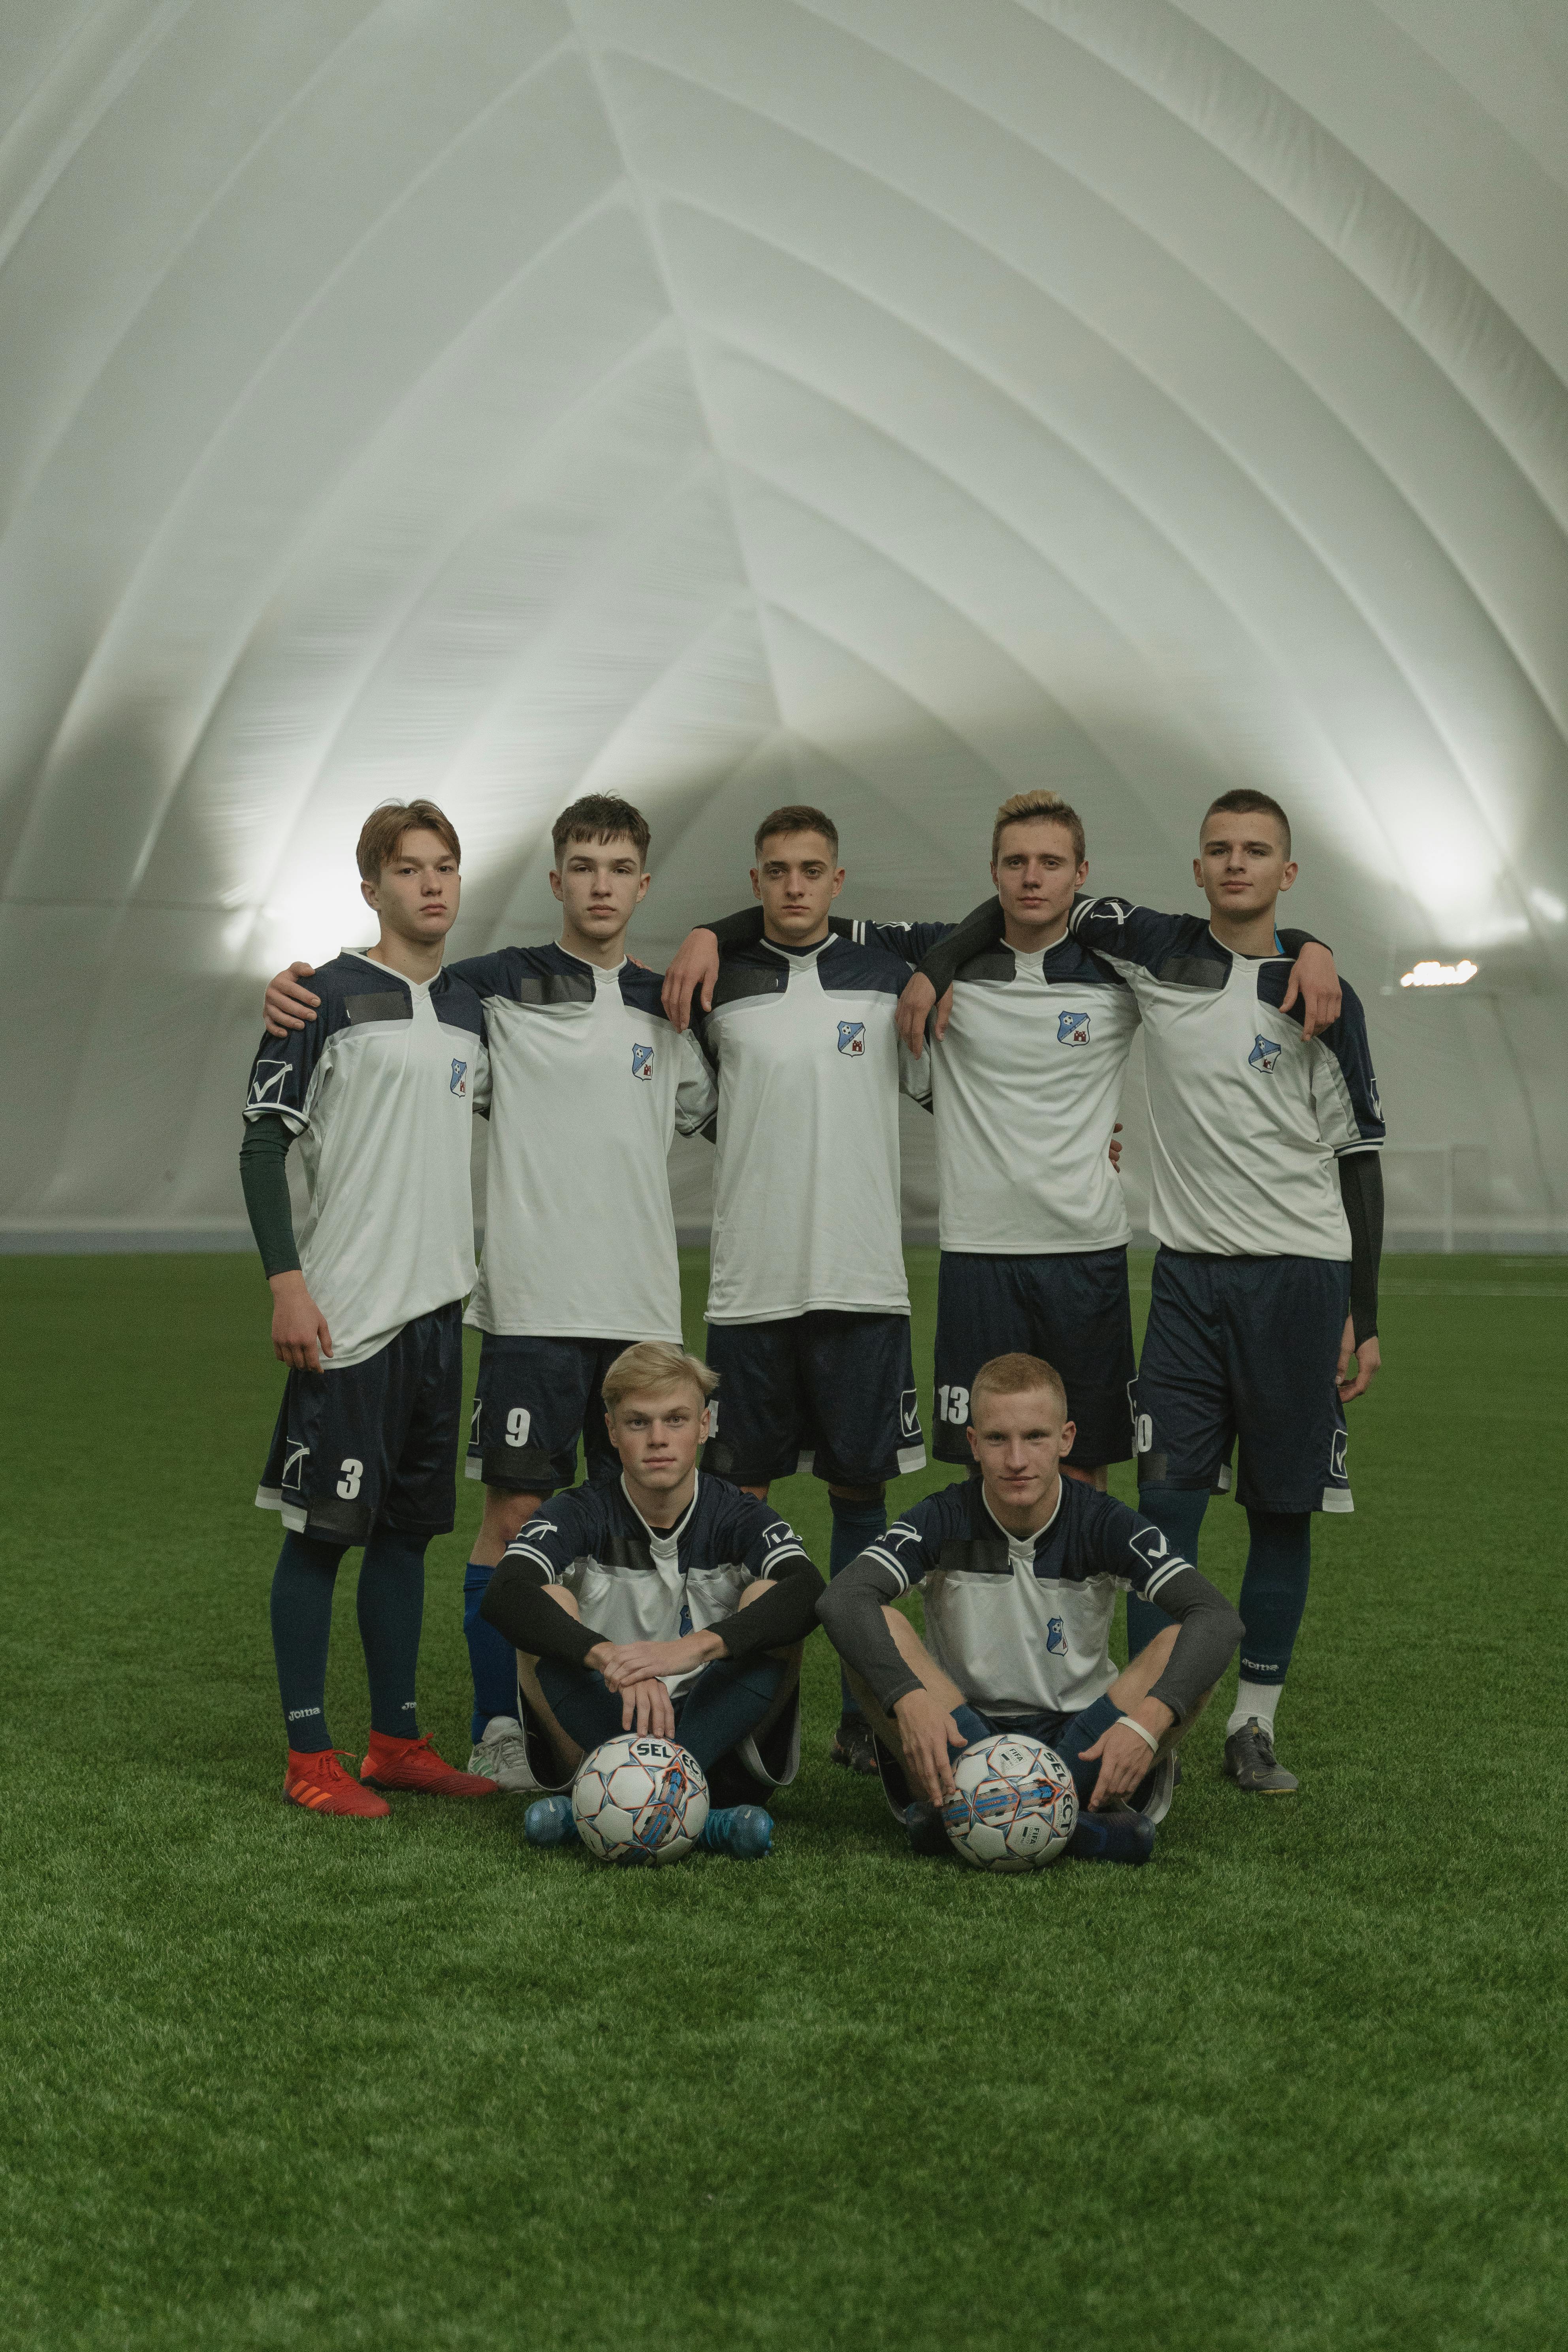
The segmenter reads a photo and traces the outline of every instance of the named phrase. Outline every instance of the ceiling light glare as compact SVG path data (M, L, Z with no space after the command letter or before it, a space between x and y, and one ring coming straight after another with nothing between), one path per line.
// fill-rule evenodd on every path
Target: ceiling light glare
M1480 967L1468 960L1462 960L1453 966L1434 961L1419 961L1401 977L1400 985L1404 988L1428 988L1463 985L1476 976Z
M1529 893L1530 903L1538 914L1552 923L1560 924L1568 919L1568 905L1556 894L1542 887L1533 887Z

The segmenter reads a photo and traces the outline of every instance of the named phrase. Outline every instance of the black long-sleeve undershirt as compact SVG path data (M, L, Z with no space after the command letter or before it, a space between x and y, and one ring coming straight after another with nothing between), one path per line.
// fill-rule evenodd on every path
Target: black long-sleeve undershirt
M493 1576L481 1602L480 1613L512 1646L529 1655L552 1657L581 1665L593 1647L612 1638L575 1618L549 1596L547 1573L534 1560L505 1557ZM814 1630L823 1581L816 1569L802 1556L781 1560L771 1581L773 1589L748 1606L704 1629L718 1635L731 1660L801 1642Z
M922 1686L900 1653L882 1610L901 1597L904 1589L898 1575L868 1554L862 1554L834 1580L817 1604L817 1613L843 1660L863 1677L884 1713L890 1715L899 1699ZM1184 1720L1223 1674L1244 1633L1242 1621L1228 1601L1195 1569L1184 1568L1163 1581L1155 1605L1178 1622L1180 1630L1168 1664L1150 1692Z
M1380 1152L1370 1151L1342 1153L1338 1160L1341 1192L1352 1241L1351 1316L1357 1342L1375 1337L1378 1330L1378 1286L1384 1219L1384 1196Z
M287 1155L294 1138L284 1118L275 1114L247 1121L239 1154L242 1187L252 1230L268 1277L300 1268L286 1167Z

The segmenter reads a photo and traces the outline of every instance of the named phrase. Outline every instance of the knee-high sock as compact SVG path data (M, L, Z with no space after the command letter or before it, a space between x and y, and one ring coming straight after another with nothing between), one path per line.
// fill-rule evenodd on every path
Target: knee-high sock
M871 1543L886 1532L888 1523L884 1502L858 1502L830 1496L832 1528L829 1564L830 1580L851 1563ZM860 1717L863 1712L852 1695L847 1675L841 1667L842 1712L847 1716Z
M415 1538L395 1529L377 1528L364 1550L357 1591L357 1615L370 1686L373 1729L384 1735L405 1738L417 1737L416 1681L423 1614L426 1538Z
M1237 1701L1226 1730L1235 1729L1254 1715L1270 1725L1304 1611L1310 1577L1310 1513L1268 1513L1248 1507L1249 1549L1238 1605L1246 1630L1241 1646Z
M495 1717L517 1717L518 1705L516 1654L502 1634L479 1615L482 1600L496 1569L470 1559L466 1570L464 1587L464 1630L469 1654L474 1698L470 1734L476 1743L482 1738L487 1723Z
M686 1694L676 1737L706 1772L761 1723L775 1697L787 1670L785 1661L763 1654L736 1660L717 1659L709 1664Z
M285 1538L275 1570L270 1597L271 1629L288 1745L300 1752L320 1752L331 1747L324 1709L324 1691L335 1580L343 1549L289 1532Z
M1140 1487L1138 1509L1163 1533L1172 1548L1195 1568L1200 1530L1209 1497L1207 1490L1177 1488L1160 1484ZM1155 1605L1130 1592L1127 1601L1129 1661L1173 1622Z

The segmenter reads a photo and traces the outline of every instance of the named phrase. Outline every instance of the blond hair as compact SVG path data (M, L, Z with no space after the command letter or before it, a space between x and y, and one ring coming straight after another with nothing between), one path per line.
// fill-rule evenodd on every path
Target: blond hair
M601 1393L605 1409L613 1416L623 1400L633 1393L658 1393L687 1381L695 1384L705 1405L719 1386L719 1376L702 1360L671 1342L647 1341L629 1346L614 1360L602 1383Z
M1014 795L998 808L994 825L991 863L995 866L1001 836L1005 825L1028 820L1047 820L1057 824L1068 833L1074 847L1076 864L1081 866L1086 860L1086 840L1082 820L1060 795L1042 789Z
M970 1390L971 1423L978 1427L978 1405L983 1395L1010 1396L1042 1391L1050 1395L1059 1408L1064 1422L1068 1416L1068 1402L1064 1382L1056 1369L1043 1360L1026 1353L1012 1352L987 1360L973 1376Z

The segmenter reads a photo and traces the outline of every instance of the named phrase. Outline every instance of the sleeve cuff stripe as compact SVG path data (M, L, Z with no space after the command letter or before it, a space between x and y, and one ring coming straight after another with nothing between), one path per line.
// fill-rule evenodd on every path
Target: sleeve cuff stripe
M555 1572L553 1564L547 1555L526 1542L514 1540L507 1549L506 1558L526 1558L544 1570L547 1575L553 1577Z
M1151 1598L1174 1576L1180 1574L1191 1565L1184 1559L1179 1559L1152 1572L1145 1580L1143 1589L1145 1596Z

